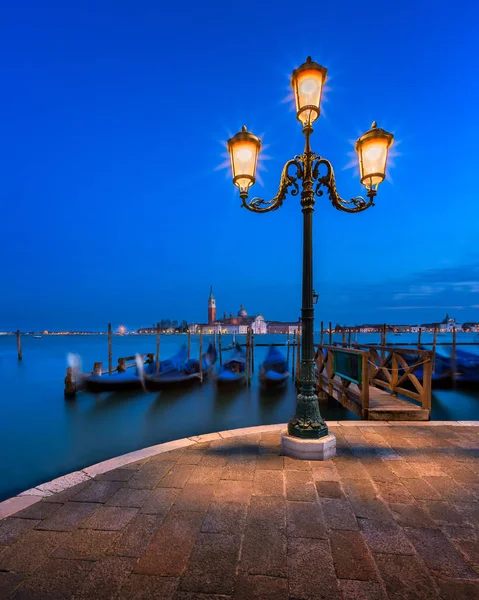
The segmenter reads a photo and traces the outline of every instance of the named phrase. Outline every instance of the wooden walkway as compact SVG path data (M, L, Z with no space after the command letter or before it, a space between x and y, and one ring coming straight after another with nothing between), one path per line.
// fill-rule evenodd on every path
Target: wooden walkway
M407 421L426 421L430 419L431 398L432 352L427 351L377 346L365 346L345 347L318 345L317 361L320 391L334 398L346 408L350 410L362 419L392 421L396 420Z

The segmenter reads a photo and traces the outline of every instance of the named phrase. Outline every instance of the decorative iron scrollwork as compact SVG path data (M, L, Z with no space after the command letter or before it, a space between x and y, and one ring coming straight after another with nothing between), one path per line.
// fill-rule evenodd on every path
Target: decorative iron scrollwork
M299 189L298 180L302 180L303 176L303 169L298 156L293 159L288 161L283 168L278 192L274 198L269 201L256 197L247 202L245 197L242 200L243 206L254 212L264 213L278 209L283 203L288 192L293 196L299 195ZM296 176L290 175L289 170L292 166L296 167Z

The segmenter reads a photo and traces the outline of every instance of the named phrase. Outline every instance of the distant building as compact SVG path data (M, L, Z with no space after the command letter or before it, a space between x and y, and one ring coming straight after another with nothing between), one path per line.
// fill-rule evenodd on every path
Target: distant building
M298 330L301 331L301 323L295 322L289 322L270 321L268 324L268 333L273 334L295 334Z
M211 285L210 288L210 293L208 301L208 325L209 325L213 324L216 320L216 302L213 293L213 289Z

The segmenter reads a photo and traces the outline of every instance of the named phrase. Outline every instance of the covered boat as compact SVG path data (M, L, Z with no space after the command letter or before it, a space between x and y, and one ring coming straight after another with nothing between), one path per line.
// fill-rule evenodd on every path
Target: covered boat
M211 373L217 357L216 349L211 343L207 350L202 356L201 361L202 371L200 374L200 361L197 359L191 359L184 362L177 367L167 372L157 374L145 374L145 386L147 391L158 391L170 388L186 387L200 382L202 378L207 378Z
M281 388L285 386L289 377L288 366L286 359L280 351L273 346L271 346L265 359L261 366L259 376L260 385L264 390Z
M123 372L114 372L110 374L95 375L97 374L82 375L81 378L84 388L88 391L94 393L111 392L128 391L143 388L142 373L140 373L138 367L133 367ZM186 346L183 346L172 358L160 362L160 375L175 371L187 360L187 351ZM144 376L156 375L156 362L144 364L143 371Z
M218 385L223 386L236 385L246 383L246 358L245 353L237 342L235 347L232 351L232 355L230 359L225 362L220 368L217 374L216 380Z

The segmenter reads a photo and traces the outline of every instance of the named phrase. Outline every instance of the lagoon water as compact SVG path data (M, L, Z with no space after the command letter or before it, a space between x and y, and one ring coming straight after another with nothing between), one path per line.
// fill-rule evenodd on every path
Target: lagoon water
M238 390L218 391L212 381L190 389L156 393L132 392L121 394L90 395L82 392L73 400L65 401L63 394L67 352L74 352L82 356L84 371L91 371L94 361L102 360L107 365L107 336L46 336L41 338L23 337L23 361L17 361L15 336L5 336L0 339L0 501L36 485L109 458L148 446L193 435L248 426L285 422L295 413L295 391L291 381L283 392L267 396L260 393L257 383L258 367L267 350L264 346L255 348L255 367L251 387L242 387ZM479 420L479 391L434 391L432 402L432 420ZM113 362L115 366L118 357L155 351L155 336L114 336L113 341ZM336 420L357 419L354 415L332 400L320 402L324 419ZM161 358L169 358L186 340L186 336L164 335L161 339ZM259 343L284 342L287 336L255 336ZM395 343L413 341L417 336L404 334L400 337L390 336L387 340ZM379 343L379 335L359 335L359 343ZM197 356L199 347L198 337L192 337L191 356ZM473 334L458 335L458 341L472 341ZM224 347L231 342L231 336L223 336ZM469 346L470 350L479 352L479 342L477 347ZM423 342L430 341L428 335L423 335ZM441 336L439 341L448 341L449 337ZM244 342L244 336L237 336L239 342Z

